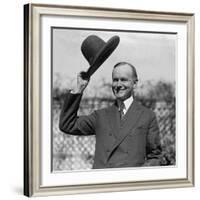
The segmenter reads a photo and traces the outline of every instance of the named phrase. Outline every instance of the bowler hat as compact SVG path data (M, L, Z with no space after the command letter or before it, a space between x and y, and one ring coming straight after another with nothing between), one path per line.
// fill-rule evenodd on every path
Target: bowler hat
M81 46L81 50L84 56L88 62L90 66L86 73L89 78L100 66L111 54L115 49L118 45L120 40L119 36L114 36L111 38L106 42L97 36L95 35L90 35L84 40Z

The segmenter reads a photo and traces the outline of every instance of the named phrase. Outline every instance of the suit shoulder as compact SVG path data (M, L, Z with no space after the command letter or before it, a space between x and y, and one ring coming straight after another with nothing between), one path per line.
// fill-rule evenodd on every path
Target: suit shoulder
M97 109L94 111L98 114L103 114L108 112L112 107L113 106L108 106L103 108Z
M142 111L146 113L145 114L149 115L150 116L154 117L155 115L154 111L149 108L148 109L145 105L144 107L140 102L139 105L140 109L144 110Z

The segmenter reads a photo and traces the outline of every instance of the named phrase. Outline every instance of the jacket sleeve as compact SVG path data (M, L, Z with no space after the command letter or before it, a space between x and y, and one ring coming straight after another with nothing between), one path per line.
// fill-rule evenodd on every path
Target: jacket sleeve
M152 118L150 123L149 130L147 136L146 153L146 160L144 164L144 166L157 166L161 165L161 147L160 142L159 129L155 114L153 112L152 114Z
M86 116L82 116L78 117L77 114L82 96L82 94L75 94L67 93L64 100L64 104L61 110L61 112L59 122L59 126L60 130L68 134L75 135L93 135L95 134L95 130L96 114L95 112L90 115Z

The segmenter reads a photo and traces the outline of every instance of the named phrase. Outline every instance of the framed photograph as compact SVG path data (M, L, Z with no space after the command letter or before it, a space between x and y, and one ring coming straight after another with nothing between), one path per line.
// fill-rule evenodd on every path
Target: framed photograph
M194 186L194 14L190 13L157 12L151 11L53 5L33 4L24 5L24 195L29 196L38 196L136 190L147 189L185 187Z

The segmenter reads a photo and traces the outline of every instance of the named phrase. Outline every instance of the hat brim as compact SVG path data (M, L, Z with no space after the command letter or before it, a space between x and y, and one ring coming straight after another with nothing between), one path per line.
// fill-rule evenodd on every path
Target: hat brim
M89 77L93 75L94 73L103 63L112 53L116 48L118 45L120 40L119 36L113 36L113 37L109 39L106 43L100 50L95 57L89 68L86 73Z

